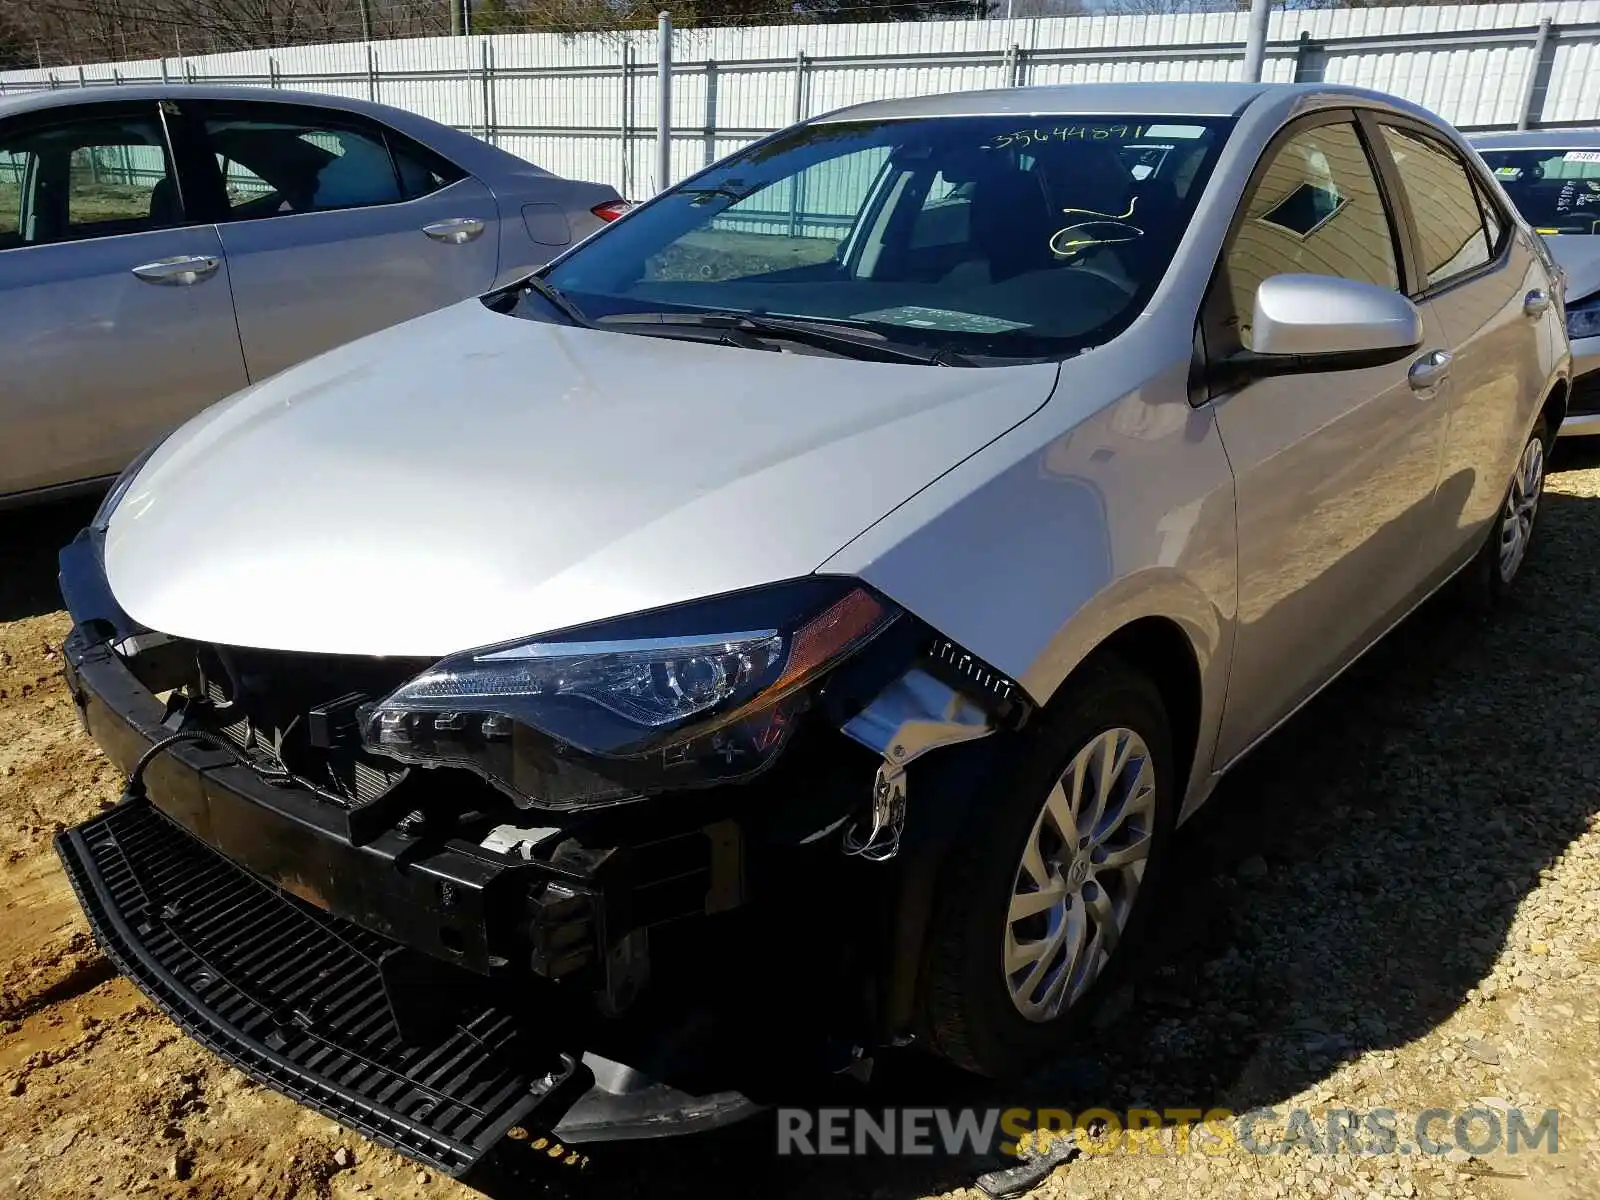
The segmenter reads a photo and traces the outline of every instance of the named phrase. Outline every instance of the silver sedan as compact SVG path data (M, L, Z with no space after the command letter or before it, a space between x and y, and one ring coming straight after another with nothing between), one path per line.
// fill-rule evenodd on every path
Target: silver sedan
M1347 86L1162 83L1021 88L865 104L792 127L715 163L522 281L345 346L193 419L128 472L60 562L74 629L63 656L87 725L130 778L128 804L61 837L62 853L105 943L146 985L209 1043L262 1077L451 1170L468 1166L484 1143L460 1136L466 1101L387 1110L417 1092L343 1067L367 1046L329 1019L322 1043L285 1029L283 1074L250 1048L280 1008L407 1013L370 969L359 1008L339 988L366 968L337 946L296 981L254 947L338 936L385 954L399 945L462 1013L476 972L558 1045L639 1057L593 1065L595 1094L568 1114L563 1091L525 1122L570 1138L683 1129L637 1100L658 1051L733 1058L745 1078L776 1049L839 1066L833 1047L915 1042L974 1072L1020 1074L1064 1049L1153 923L1194 897L1160 889L1183 844L1173 832L1252 749L1448 580L1488 609L1517 585L1537 531L1546 453L1564 415L1571 355L1545 250L1459 134L1416 105ZM167 921L128 879L162 877L175 911L207 913L269 878L324 913L244 900L223 925ZM214 989L208 954L245 965L230 980L257 1010ZM477 1109L490 1131L528 1114Z
M336 97L238 87L144 85L37 93L0 99L0 362L0 504L43 498L114 476L148 442L211 403L331 347L482 291L505 269L538 266L625 208L610 186L566 180L458 131L395 108Z

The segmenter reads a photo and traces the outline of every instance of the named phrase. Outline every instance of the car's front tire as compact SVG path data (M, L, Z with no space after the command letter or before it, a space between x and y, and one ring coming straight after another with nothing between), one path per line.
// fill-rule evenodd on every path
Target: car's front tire
M1542 416L1530 432L1507 488L1502 504L1486 535L1484 543L1465 575L1470 598L1481 609L1494 609L1510 593L1525 565L1532 545L1543 494L1545 469L1554 436Z
M1064 1048L1074 1029L1125 964L1147 918L1174 821L1178 787L1169 721L1157 689L1147 678L1113 660L1088 667L1025 731L1014 768L1003 774L993 795L975 800L972 818L943 873L930 936L922 1009L924 1030L933 1049L959 1066L994 1078L1021 1074Z

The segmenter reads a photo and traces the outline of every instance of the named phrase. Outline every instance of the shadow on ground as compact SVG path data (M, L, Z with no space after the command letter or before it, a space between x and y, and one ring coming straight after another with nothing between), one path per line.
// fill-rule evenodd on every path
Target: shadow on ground
M63 607L57 583L56 555L92 518L100 499L88 499L0 511L0 623L53 612Z
M1433 600L1236 770L1181 836L1165 920L1139 983L1112 997L1077 1055L1026 1084L987 1095L973 1082L924 1070L862 1095L865 1105L1024 1104L1041 1107L1249 1108L1280 1104L1328 1076L1341 1060L1412 1042L1449 1016L1491 969L1517 907L1600 804L1600 745L1572 731L1595 728L1600 702L1592 686L1600 665L1600 498L1549 494L1538 544L1514 601L1486 620L1445 596ZM898 1200L967 1186L990 1164L971 1161L778 1159L775 1121L758 1120L713 1135L592 1148L589 1169L563 1180L544 1172L539 1181L556 1193L662 1197L829 1196ZM1562 447L1555 468L1592 468L1600 453ZM513 1185L484 1183L495 1197L519 1194Z

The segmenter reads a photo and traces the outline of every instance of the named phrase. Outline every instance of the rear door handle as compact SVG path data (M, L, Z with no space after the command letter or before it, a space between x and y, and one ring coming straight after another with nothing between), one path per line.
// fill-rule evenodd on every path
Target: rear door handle
M472 241L482 234L486 224L478 218L451 218L423 226L422 232L432 239L450 244L462 244Z
M1551 301L1546 292L1540 289L1532 289L1525 295L1523 310L1525 315L1530 318L1540 318L1550 309Z
M190 286L210 278L216 273L222 263L220 257L205 255L191 255L163 259L132 267L131 271L138 278L148 283L171 286Z
M1412 390L1420 393L1430 392L1448 378L1454 356L1447 350L1433 350L1414 361L1408 372L1408 381Z

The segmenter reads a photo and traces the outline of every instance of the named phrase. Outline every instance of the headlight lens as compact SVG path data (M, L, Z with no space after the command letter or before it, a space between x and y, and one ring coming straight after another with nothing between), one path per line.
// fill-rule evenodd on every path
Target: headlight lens
M690 637L653 642L531 643L442 663L406 685L391 698L410 710L449 711L469 702L571 697L588 701L646 730L666 726L706 711L765 680L784 651L784 639L774 630L713 636Z
M716 600L647 618L451 656L404 685L362 714L363 739L373 751L420 765L466 765L519 798L544 807L579 807L646 792L732 781L748 777L773 762L807 702L806 687L893 622L899 611L863 587L822 579ZM727 626L737 632L665 633L668 627L710 629L736 615L767 618Z
M1569 338L1576 339L1600 336L1600 296L1583 300L1577 307L1569 307L1567 311L1567 326Z

